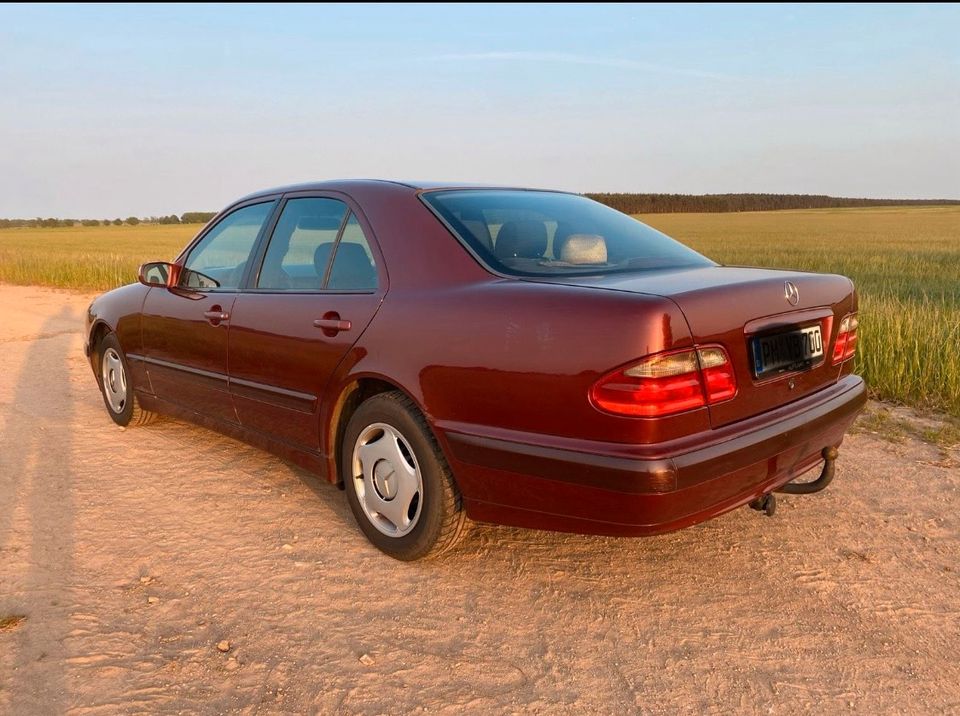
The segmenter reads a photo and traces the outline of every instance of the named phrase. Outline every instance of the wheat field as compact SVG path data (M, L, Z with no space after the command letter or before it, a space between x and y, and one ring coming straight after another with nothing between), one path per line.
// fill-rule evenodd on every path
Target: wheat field
M796 269L845 274L853 279L860 295L857 371L865 377L875 397L921 408L943 410L960 417L960 207L937 206L807 210L721 214L666 214L638 217L720 263Z
M875 397L927 409L943 410L960 417L960 207L935 206L805 210L714 214L660 214L637 217L723 264L786 268L845 274L854 279L860 294L860 346L856 369L865 377ZM46 229L0 229L0 282L44 285L86 290L103 290L135 280L136 267L144 261L172 259L199 229L199 225L127 225Z

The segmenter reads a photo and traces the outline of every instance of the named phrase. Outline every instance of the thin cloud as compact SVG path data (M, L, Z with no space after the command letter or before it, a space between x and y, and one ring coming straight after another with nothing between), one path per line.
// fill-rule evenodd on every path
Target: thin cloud
M551 63L615 68L663 74L727 81L735 81L743 78L720 73L668 66L625 59L598 57L566 53L518 51L492 51L476 53L452 53L420 58L427 61L499 61Z

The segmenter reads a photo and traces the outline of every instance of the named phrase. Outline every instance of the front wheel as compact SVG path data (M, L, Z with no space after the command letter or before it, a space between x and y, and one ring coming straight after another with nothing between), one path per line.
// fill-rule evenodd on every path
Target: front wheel
M392 557L407 561L436 556L451 549L463 536L466 524L461 497L447 464L427 423L413 402L399 391L375 395L359 406L347 425L342 446L341 471L350 507L362 531L373 544Z
M138 405L130 379L128 363L119 342L113 333L104 336L98 345L97 352L99 363L98 380L108 413L115 423L121 426L146 424L155 420L156 414L142 409Z

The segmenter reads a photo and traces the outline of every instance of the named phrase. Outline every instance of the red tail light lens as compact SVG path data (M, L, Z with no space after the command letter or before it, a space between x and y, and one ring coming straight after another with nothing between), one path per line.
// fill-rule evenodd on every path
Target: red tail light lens
M708 403L712 404L724 401L734 397L737 391L736 380L732 365L724 349L717 347L708 347L699 349L700 364Z
M610 413L638 417L659 417L686 411L732 398L737 390L733 368L725 349L712 346L696 349L656 354L627 367L616 370L603 377L591 388L590 398L595 406Z
M852 314L847 316L841 321L833 353L833 363L836 364L843 362L853 357L856 351L858 322L857 316Z

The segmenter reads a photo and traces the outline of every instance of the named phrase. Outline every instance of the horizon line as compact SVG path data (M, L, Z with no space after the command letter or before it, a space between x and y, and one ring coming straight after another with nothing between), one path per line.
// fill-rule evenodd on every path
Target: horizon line
M728 192L698 193L614 191L588 191L586 192L568 192L585 196L666 197L700 198L715 197L761 197L806 198L827 199L837 201L862 201L879 203L873 206L819 207L801 207L761 209L747 209L742 212L734 211L699 211L654 212L658 213L737 213L769 211L823 210L842 208L874 208L910 205L939 206L953 206L960 205L960 198L917 198L837 196L825 194L766 192ZM60 216L0 217L0 222L73 221L99 221L103 225L109 225L118 220L125 224L131 217L143 223L159 223L153 220L176 217L180 223L205 223L181 221L181 217L186 214L218 214L222 209L201 211L195 210L137 216L132 214L125 217L104 218ZM0 227L1 228L32 228L30 227ZM488 187L495 190L499 187Z

